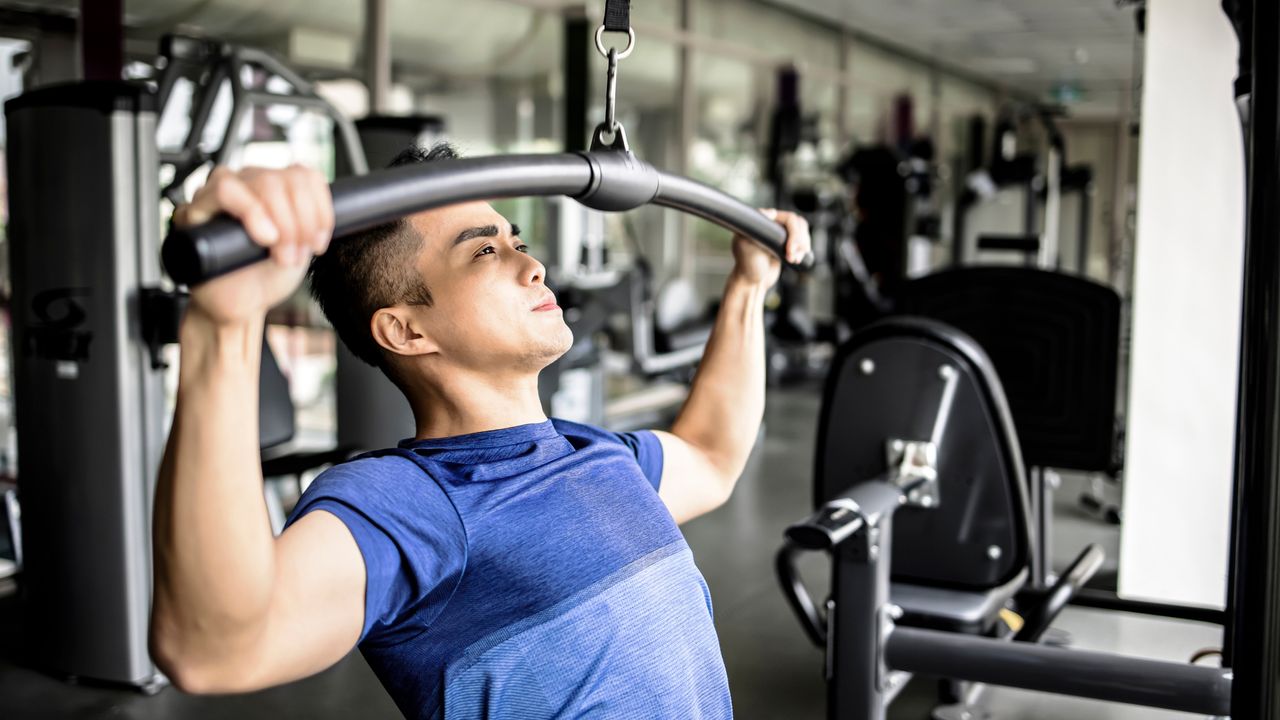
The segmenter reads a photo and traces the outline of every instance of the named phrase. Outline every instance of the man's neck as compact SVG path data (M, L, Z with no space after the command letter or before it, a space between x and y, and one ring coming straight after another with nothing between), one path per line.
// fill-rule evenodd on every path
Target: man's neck
M416 439L441 438L542 422L547 419L538 394L537 373L506 377L480 376L468 373L459 373L445 382L426 384L416 387L408 393L416 424Z

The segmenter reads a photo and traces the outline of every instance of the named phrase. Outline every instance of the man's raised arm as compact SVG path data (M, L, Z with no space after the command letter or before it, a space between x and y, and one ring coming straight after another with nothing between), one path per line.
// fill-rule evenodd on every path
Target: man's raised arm
M263 496L257 423L259 364L266 310L296 290L313 252L324 252L333 223L327 184L319 174L302 168L232 172L219 168L193 199L174 214L177 225L199 224L222 212L240 218L255 241L271 248L272 261L259 263L195 288L180 334L181 366L175 414L156 489L153 530L155 583L151 625L151 650L156 663L180 688L194 692L229 692L259 688L311 674L340 659L355 643L363 621L364 565L355 542L340 521L326 513L311 513L278 539L273 537Z
M659 494L678 523L711 511L727 500L743 470L757 436L764 409L765 377L765 330L763 322L763 300L780 275L781 263L776 256L744 237L733 238L735 265L726 285L720 310L688 397L669 433L657 432L665 456ZM795 263L810 251L810 241L807 224L800 216L784 212L765 211L788 229L786 250L788 259Z

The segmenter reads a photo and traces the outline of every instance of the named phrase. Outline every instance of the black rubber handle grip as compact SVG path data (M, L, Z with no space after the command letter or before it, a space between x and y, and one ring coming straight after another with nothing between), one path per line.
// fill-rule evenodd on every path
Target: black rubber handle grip
M166 271L175 282L192 285L220 276L267 258L270 251L251 240L238 220L227 215L220 215L207 223L189 228L172 227L162 245L162 262Z
M462 202L514 197L566 195L592 207L611 210L628 210L650 202L688 212L754 238L784 258L785 230L754 209L713 188L691 180L661 173L627 153L609 152L495 156L447 160L404 166L337 180L331 186L335 217L335 239L414 213ZM171 229L162 246L162 261L167 272L176 283L194 285L231 272L268 257L268 251L251 240L239 222L225 215L198 226Z

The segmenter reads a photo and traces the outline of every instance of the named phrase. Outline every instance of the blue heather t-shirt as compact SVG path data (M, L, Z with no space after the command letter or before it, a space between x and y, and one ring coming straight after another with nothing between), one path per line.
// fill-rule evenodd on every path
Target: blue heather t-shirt
M316 509L330 512L346 524L363 554L367 576L364 624L358 647L403 713L409 718L729 718L732 714L726 675L713 624L710 595L679 529L657 494L663 463L661 445L653 432L615 433L559 419L443 439L402 442L399 448L372 453L327 470L304 492L289 523Z

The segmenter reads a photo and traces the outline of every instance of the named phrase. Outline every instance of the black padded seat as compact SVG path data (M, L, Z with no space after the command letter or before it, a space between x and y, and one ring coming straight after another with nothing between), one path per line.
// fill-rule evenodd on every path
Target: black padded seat
M1024 586L1029 574L1028 569L1024 568L1013 579L1004 584L983 592L953 589L899 582L890 584L891 602L901 608L904 614L896 623L903 625L973 634L989 634L1000 610L1008 605Z

